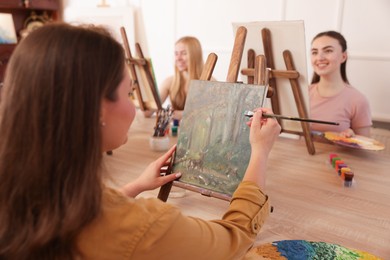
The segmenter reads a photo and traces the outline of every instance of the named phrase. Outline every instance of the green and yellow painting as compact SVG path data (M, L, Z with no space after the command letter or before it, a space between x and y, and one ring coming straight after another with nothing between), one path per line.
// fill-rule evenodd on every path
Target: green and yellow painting
M237 83L192 80L190 85L182 120L180 124L177 148L172 172L182 172L181 182L219 193L231 196L242 179L250 158L249 128L245 122L249 119L243 115L245 111L264 106L267 90L266 86Z

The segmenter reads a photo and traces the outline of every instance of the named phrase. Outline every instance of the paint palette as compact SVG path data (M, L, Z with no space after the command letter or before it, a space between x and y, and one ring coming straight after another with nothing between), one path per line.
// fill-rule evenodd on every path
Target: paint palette
M346 147L365 150L373 150L377 151L382 150L386 147L383 144L373 139L364 136L356 135L352 137L347 138L340 135L339 133L335 132L324 132L324 137L328 140L338 145L340 145Z
M277 241L265 244L252 248L247 255L247 259L262 259L277 260L300 259L304 260L315 259L349 259L353 260L362 259L370 259L375 260L380 258L367 252L348 248L337 244L300 240L283 240L281 241Z

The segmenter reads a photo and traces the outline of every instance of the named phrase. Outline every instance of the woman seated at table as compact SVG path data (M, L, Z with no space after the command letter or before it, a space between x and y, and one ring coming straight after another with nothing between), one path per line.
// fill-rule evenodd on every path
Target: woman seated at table
M280 131L280 127L275 119L261 117L263 112L273 113L268 109L258 109L248 124L250 130L251 158L242 182L238 187L222 219L210 221L183 215L178 208L154 198L134 198L142 191L155 189L179 177L180 173L164 176L164 169L169 163L175 147L149 165L135 181L124 186L121 191L110 188L103 183L109 175L104 169L103 160L104 152L121 146L127 139L128 130L135 117L135 108L128 96L131 91L131 81L125 65L125 58L122 46L101 28L77 27L65 24L48 24L37 29L19 43L12 56L7 68L0 107L0 259L221 259L241 259L251 247L269 212L269 203L264 191L267 160L272 146Z
M338 122L339 126L312 123L310 128L314 131L324 132L328 131L339 132L346 137L354 136L355 134L369 137L372 123L369 103L366 97L355 88L349 84L346 73L347 53L347 44L345 39L340 33L333 31L326 31L316 35L312 41L311 52L311 62L314 72L311 84L309 88L310 104L310 117L322 120Z

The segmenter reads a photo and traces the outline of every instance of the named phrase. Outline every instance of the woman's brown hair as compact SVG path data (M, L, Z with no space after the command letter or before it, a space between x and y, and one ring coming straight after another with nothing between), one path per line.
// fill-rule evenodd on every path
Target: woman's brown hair
M100 119L101 103L104 98L115 101L117 88L123 77L124 56L122 47L103 29L71 26L66 24L51 24L42 27L34 31L19 44L13 54L7 68L0 107L0 259L71 259L80 255L75 245L75 240L80 231L99 214L101 207L102 186L101 165L103 151L101 141Z
M176 44L182 43L186 46L188 57L188 73L189 77L188 82L184 81L182 74L175 65L175 75L174 80L170 88L170 97L172 105L175 110L183 110L185 103L187 94L185 84L189 84L190 80L195 79L199 79L201 75L204 66L202 48L200 43L198 39L194 37L190 36L185 36L176 41Z

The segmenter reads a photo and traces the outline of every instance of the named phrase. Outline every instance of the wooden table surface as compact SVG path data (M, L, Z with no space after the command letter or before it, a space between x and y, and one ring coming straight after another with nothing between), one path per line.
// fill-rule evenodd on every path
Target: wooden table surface
M261 244L281 240L299 239L313 241L321 241L337 244L354 249L362 250L386 259L390 259L390 156L386 153L357 150L319 142L315 143L316 155L308 155L304 140L279 137L275 144L270 156L267 173L266 192L270 197L271 205L275 208L256 240L256 244ZM134 179L145 169L148 164L163 154L162 152L153 152L149 146L149 138L152 134L155 118L144 118L139 111L128 134L128 142L113 152L112 156L105 156L105 163L114 186L120 186ZM187 190L184 198L168 198L167 202L175 205L180 208L184 214L207 219L220 219L228 206L228 202L214 198L210 198ZM337 153L353 171L355 175L352 187L344 187L342 180L328 162L330 153ZM143 192L138 196L151 197L157 197L158 190ZM173 145L178 138L170 137Z

